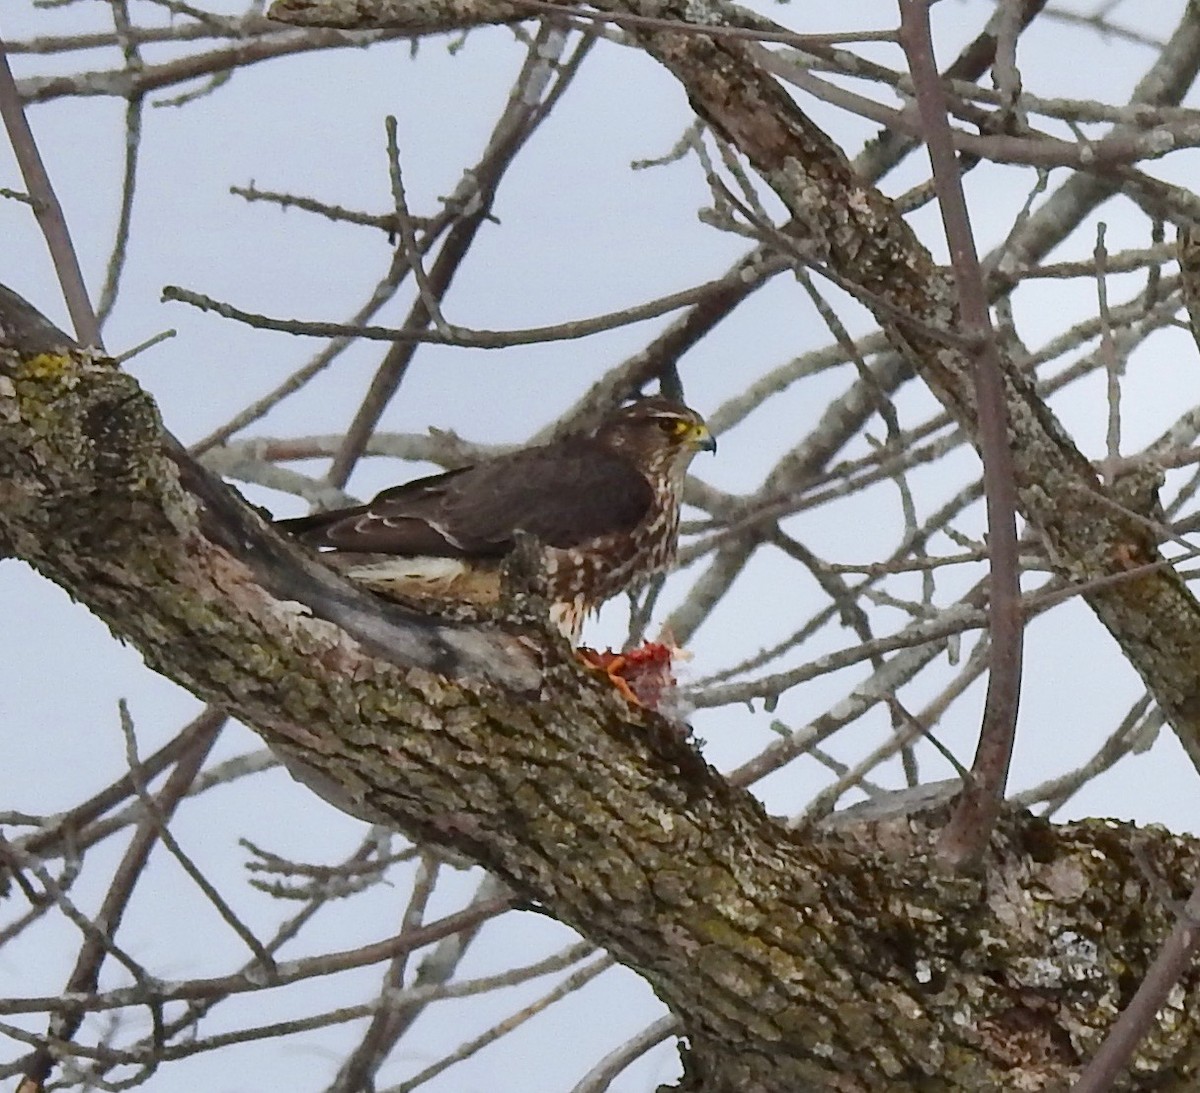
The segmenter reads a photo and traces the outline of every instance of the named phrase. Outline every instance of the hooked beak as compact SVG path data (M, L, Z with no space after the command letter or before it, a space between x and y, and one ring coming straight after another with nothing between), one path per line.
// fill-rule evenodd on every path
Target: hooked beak
M699 422L694 425L689 439L692 446L698 451L715 452L718 444L705 423Z

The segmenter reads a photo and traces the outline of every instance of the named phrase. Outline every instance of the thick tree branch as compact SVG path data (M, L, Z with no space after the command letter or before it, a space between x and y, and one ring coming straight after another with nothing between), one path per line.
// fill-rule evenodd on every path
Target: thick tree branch
M281 540L228 489L202 472L164 431L149 398L109 361L80 352L16 296L0 295L0 542L58 583L142 651L150 665L243 720L358 811L479 859L521 892L643 974L680 1018L689 1038L688 1081L709 1091L849 1088L886 1090L1003 1087L1016 1067L1037 1082L1062 1081L1090 1053L1174 922L1139 861L1183 896L1198 876L1194 845L1163 833L1147 834L1134 852L1126 832L1106 822L1060 830L1015 814L1002 818L980 877L941 876L931 863L935 829L902 814L834 834L799 836L769 818L752 797L727 785L661 718L634 709L576 666L563 646L520 617L471 623L431 618L362 596ZM1137 1061L1168 1088L1185 1089L1200 1076L1200 1043L1190 1014L1200 1013L1200 972L1181 980L1179 1007L1163 1010ZM929 1043L945 1044L946 1055L930 1058Z

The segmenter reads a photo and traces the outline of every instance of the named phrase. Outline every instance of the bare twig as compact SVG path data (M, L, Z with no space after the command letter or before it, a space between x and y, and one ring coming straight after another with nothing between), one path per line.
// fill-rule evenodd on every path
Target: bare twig
M586 36L563 65L555 63L566 46L566 36L560 28L546 24L540 28L536 40L530 44L526 62L511 91L508 104L489 141L484 167L468 179L459 218L447 234L437 258L428 271L428 290L432 299L440 300L450 286L482 223L487 219L495 190L517 153L544 120L572 80L595 40ZM332 486L344 486L370 435L406 373L417 342L396 343L382 361L368 391L348 429L345 440L330 468L326 479ZM430 317L422 298L417 298L404 324L405 331L420 332L427 327ZM555 68L557 77L545 91L544 72L547 67ZM533 102L526 102L526 90L531 86L542 92Z
M36 218L45 238L74 327L77 341L82 345L102 348L99 327L88 297L82 274L64 215L30 129L8 60L4 44L0 38L0 113L29 194Z
M1073 1093L1106 1093L1126 1070L1138 1047L1153 1025L1170 992L1192 961L1200 940L1200 884L1197 884L1184 905L1180 908L1178 921L1130 1001L1096 1053L1087 1064L1071 1088Z
M610 1088L612 1081L633 1062L654 1047L680 1030L680 1023L677 1017L667 1016L651 1025L629 1041L604 1057L574 1086L570 1093L603 1093Z
M957 286L962 322L978 343L974 374L976 407L988 516L990 560L989 624L992 654L986 703L972 776L953 817L940 839L939 852L947 862L961 869L971 866L984 851L1003 797L1015 734L1021 678L1022 638L1014 469L1009 446L1004 379L989 316L987 299L959 175L930 36L927 0L900 0L902 40L914 81Z
M420 344L452 345L463 348L499 349L516 346L582 338L658 317L671 311L699 304L733 286L722 278L640 304L594 317L545 326L502 331L477 329L442 323L444 329L426 330L406 326L397 328L279 319L252 313L177 286L169 285L162 289L162 300L185 303L258 328L311 337L356 338L368 341L386 341L409 346Z

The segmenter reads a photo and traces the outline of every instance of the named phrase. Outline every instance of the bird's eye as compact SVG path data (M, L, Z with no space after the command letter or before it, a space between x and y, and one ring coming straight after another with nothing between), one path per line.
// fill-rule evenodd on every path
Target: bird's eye
M658 425L661 431L668 436L679 436L688 430L688 424L683 420L676 418L658 418Z

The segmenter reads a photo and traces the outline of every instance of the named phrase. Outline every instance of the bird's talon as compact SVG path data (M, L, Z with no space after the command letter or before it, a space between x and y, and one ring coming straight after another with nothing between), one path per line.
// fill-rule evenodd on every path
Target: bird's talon
M616 653L611 650L600 651L584 647L576 650L577 660L586 668L603 673L610 682L629 703L658 710L662 694L673 687L675 682L671 669L673 660L680 651L670 645L659 642L647 642L642 647L622 653Z

